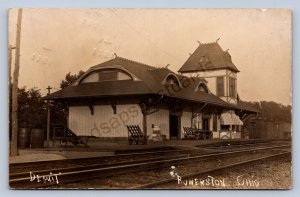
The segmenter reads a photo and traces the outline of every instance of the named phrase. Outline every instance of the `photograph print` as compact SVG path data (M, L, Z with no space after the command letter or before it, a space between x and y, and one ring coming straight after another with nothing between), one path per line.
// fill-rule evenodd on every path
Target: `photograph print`
M57 9L12 8L8 10L8 24L9 148L9 189L177 189L209 190L220 189L292 189L292 130L292 94L292 36L291 11L286 9L97 9Z

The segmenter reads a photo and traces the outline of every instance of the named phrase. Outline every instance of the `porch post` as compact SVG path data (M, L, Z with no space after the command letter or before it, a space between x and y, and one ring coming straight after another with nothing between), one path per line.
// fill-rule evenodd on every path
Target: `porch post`
M142 115L143 113L143 132L144 136L147 136L147 112L143 112Z
M48 104L47 111L47 136L46 143L46 147L49 148L50 144L49 146L50 138L50 110L49 101L46 103Z

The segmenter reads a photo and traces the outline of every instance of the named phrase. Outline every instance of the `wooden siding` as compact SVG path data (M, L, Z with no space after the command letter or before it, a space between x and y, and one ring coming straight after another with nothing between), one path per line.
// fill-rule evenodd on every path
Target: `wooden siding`
M151 136L153 132L152 127L152 123L153 125L157 125L160 127L162 136L163 135L166 135L166 138L169 139L169 110L165 109L159 109L157 112L150 114L147 116L147 135Z
M212 131L213 131L213 114L210 115L209 124L209 130Z
M217 95L217 88L216 78L219 77L224 77L224 96L219 97L226 102L233 104L236 104L237 102L236 98L237 90L237 73L231 71L227 69L221 69L219 70L213 70L194 72L184 73L182 74L188 77L200 77L205 79L206 81L207 79L207 84L206 84L210 92L214 94L215 95ZM230 97L229 96L229 77L231 77L235 79L235 87L236 89L235 96L234 98Z
M192 112L188 112L184 111L182 114L181 119L181 138L185 137L184 136L184 132L183 127L191 127L191 124Z
M195 117L193 118L191 127L195 128L202 129L202 113L197 113Z
M233 132L232 135L232 139L241 139L241 132Z
M241 132L227 131L224 130L220 131L220 139L241 139Z
M127 137L128 133L126 125L131 124L135 124L139 125L142 130L143 126L143 116L141 112L140 107L136 104L126 104L122 105L116 105L116 115L111 105L98 105L94 106L94 114L92 115L89 106L69 106L69 117L68 121L69 127L72 130L78 135L92 136L101 137ZM169 139L169 109L159 109L158 111L151 114L147 116L147 135L151 136L153 132L152 125L157 125L160 127L162 135L166 135L166 138ZM191 122L192 112L188 111L183 111L181 118L181 138L183 138L183 134L184 132L183 127L191 127ZM218 130L213 133L213 138L222 138L225 133L220 133L220 120L218 117L217 122L217 126ZM194 126L198 125L197 120L199 121L199 126L201 130L202 126L202 114L199 112L199 116L194 118ZM212 115L209 122L210 126L211 131L213 127L213 120Z
M142 114L140 109L137 104L130 104L126 105L116 105L116 114L114 114L114 111L111 105L98 105L94 106L94 114L92 115L89 106L73 106L69 107L69 120L68 124L69 128L73 131L78 135L94 136L99 137L128 137L128 132L126 126L128 124L138 124L142 129Z
M230 131L221 130L220 133L220 139L230 139L231 138Z
M213 132L213 138L220 138L220 133L218 132Z

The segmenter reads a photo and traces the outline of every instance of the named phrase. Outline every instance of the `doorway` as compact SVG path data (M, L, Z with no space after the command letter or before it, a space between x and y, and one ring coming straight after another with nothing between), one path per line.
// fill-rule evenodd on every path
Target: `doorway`
M179 117L175 115L170 115L169 118L169 128L170 136L170 140L178 140L178 137L180 133L179 130Z
M202 121L202 129L205 130L210 130L209 125L209 118L203 118Z

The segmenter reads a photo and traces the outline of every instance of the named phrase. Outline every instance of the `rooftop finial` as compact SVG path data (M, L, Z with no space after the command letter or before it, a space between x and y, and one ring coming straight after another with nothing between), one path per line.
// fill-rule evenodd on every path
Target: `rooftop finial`
M196 42L200 45L202 43L199 41Z
M217 43L220 39L220 36L216 41Z
M230 49L226 49L226 52L230 51L228 50Z
M167 68L171 65L169 64L168 64L164 67Z
M117 58L118 57L116 53L114 53L114 57Z

